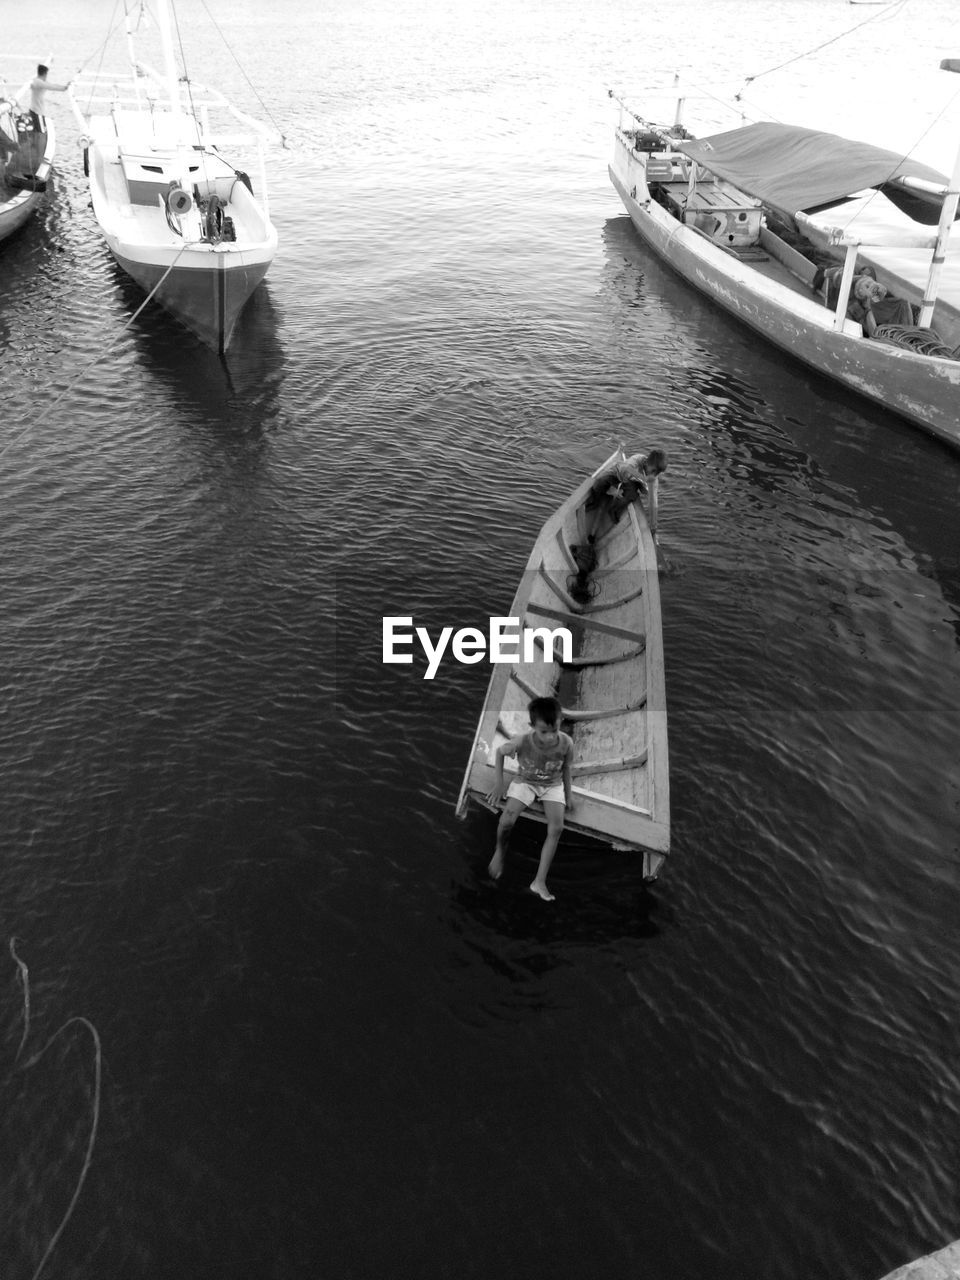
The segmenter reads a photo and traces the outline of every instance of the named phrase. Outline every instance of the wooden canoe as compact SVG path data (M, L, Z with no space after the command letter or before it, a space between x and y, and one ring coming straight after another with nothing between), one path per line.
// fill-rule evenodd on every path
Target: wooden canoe
M3 103L0 112L0 125L10 143L14 138L19 149L5 161L0 157L0 242L12 235L32 216L44 196L52 167L55 150L55 134L52 119L47 117L47 132L35 132L26 112L18 111L8 103Z
M577 570L576 549L587 545L588 524L595 518L584 508L594 479L625 456L619 450L583 483L542 527L508 615L532 633L531 652L514 662L495 664L457 805L458 816L465 817L471 799L489 808L487 798L494 782L494 754L499 744L529 728L527 706L533 696L556 695L563 709L562 728L573 737L573 809L567 816L564 829L642 854L644 877L652 879L659 873L670 845L667 725L657 552L647 518L635 503L613 525L605 513L595 530L596 565L587 576ZM556 628L567 628L573 641L569 662L563 655ZM540 804L526 809L525 816L544 822ZM505 772L515 768L513 759L505 759Z

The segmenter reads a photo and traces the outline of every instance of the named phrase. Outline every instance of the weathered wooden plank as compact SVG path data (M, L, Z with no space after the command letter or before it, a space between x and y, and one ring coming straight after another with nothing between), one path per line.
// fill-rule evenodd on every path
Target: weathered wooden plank
M633 703L623 706L608 708L584 709L562 708L562 718L573 721L605 719L627 714L640 710L646 705L647 696L645 691ZM511 678L515 684L532 698L540 696L514 668L511 672Z
M590 775L617 772L643 767L646 763L649 755L649 751L645 750L632 756L595 761L588 761L570 766L572 776L580 777Z

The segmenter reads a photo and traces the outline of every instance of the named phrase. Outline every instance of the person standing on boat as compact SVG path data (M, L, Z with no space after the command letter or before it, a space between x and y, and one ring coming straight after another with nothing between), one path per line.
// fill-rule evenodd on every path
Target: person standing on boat
M559 702L553 697L538 697L529 702L528 711L531 728L529 732L510 739L497 748L495 763L495 784L487 799L497 807L504 796L504 757L511 756L517 759L517 777L506 789L507 800L498 825L496 847L488 869L492 878L498 880L502 874L507 843L515 822L524 809L539 799L542 803L547 822L547 835L541 850L538 871L529 889L545 901L554 901L554 896L547 888L546 879L563 827L565 812L572 808L571 768L573 751L573 740L559 729L561 710Z
M69 88L71 80L64 84L57 84L47 81L48 67L40 63L37 68L37 75L31 82L29 88L29 103L28 114L33 124L34 129L39 132L46 132L45 115L45 98L48 91L65 91Z
M648 481L658 478L668 468L666 453L661 448L653 448L647 453L635 453L605 472L601 473L593 483L585 504L588 513L594 513L587 541L593 540L602 510L607 510L613 525L618 522L621 515L631 503L641 501L648 491Z

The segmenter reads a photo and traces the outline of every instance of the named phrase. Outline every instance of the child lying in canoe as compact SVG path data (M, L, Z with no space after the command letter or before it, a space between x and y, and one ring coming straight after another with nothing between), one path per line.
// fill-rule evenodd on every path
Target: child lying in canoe
M565 809L572 809L571 772L573 740L559 729L561 710L559 702L553 697L537 697L528 704L530 731L509 740L497 748L494 786L487 799L498 806L505 792L503 761L506 756L517 757L517 778L506 789L507 801L498 825L496 847L488 869L493 879L499 879L502 873L507 843L514 824L524 809L538 799L542 802L547 821L547 835L541 850L539 865L530 890L546 901L554 901L554 895L547 889L546 878L562 831Z

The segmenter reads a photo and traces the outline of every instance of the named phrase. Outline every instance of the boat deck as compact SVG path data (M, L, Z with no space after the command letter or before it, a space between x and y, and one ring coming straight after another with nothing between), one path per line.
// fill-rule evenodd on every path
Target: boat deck
M158 249L182 246L184 242L172 233L165 214L158 201L156 206L131 203L121 158L98 155L95 161L107 207L115 214L111 231L124 240L135 239L139 244ZM225 204L225 213L234 220L238 250L245 244L252 247L264 238L263 220L256 207L246 210L239 202L231 200ZM199 246L203 233L199 211L194 207L181 221L186 240ZM236 242L225 243L222 250L233 249ZM233 180L233 172L227 171L229 178ZM203 249L210 250L212 246L204 245ZM217 169L224 170L221 162Z

